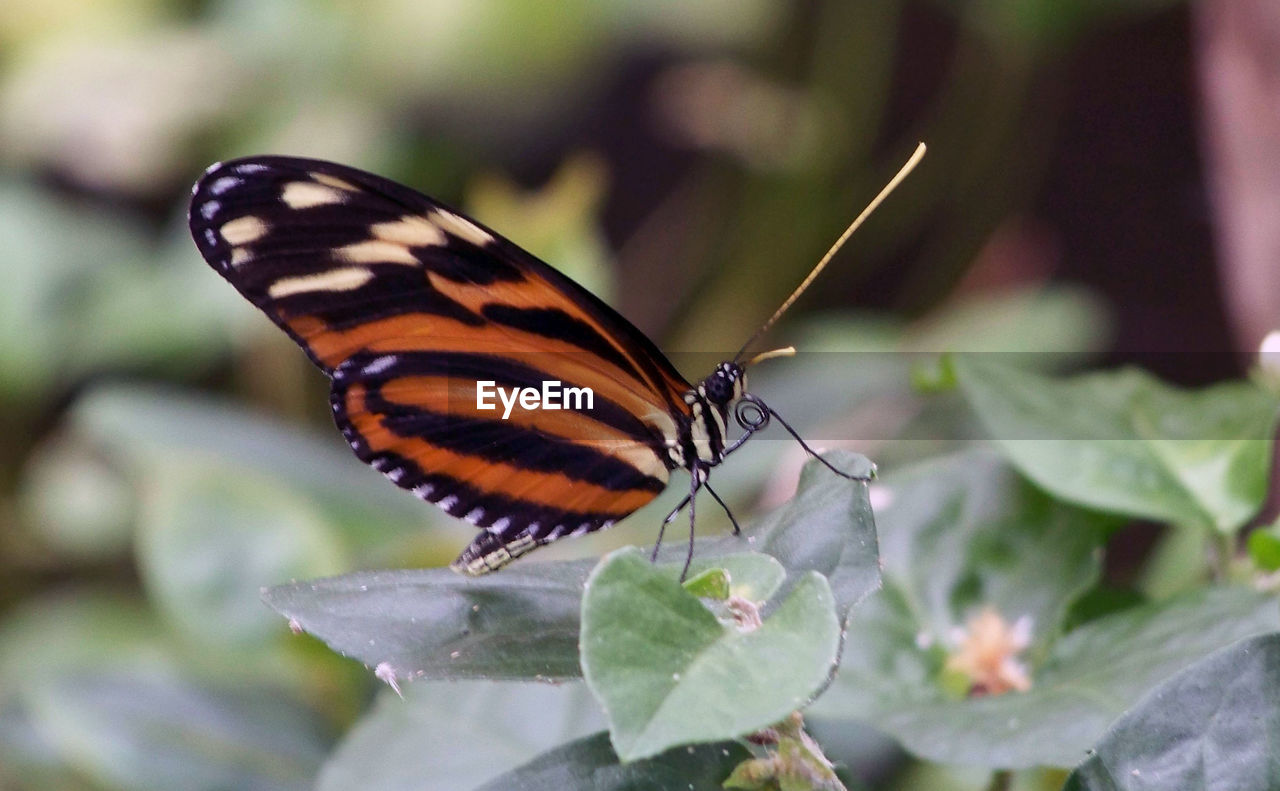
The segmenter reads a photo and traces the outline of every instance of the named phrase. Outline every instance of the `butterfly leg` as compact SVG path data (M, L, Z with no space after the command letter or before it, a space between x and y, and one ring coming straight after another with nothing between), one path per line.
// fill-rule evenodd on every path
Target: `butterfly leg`
M660 526L660 531L651 554L651 562L656 562L658 553L661 545L666 528L690 502L693 496L692 493L681 500L679 504L666 516Z
M736 519L731 511L726 504L710 485L709 481L704 483L705 488L720 505L728 517L733 527L733 535L737 536L741 534L741 529Z
M686 506L690 505L694 496L692 491L690 495L686 495L674 509L666 516L661 524L658 537L651 555L651 562L656 560L666 528ZM712 496L725 512L733 527L733 535L741 535L740 525L727 505L723 500L710 486L708 481L704 480L702 485Z
M811 457L817 460L837 475L849 480L862 481L869 481L875 478L874 468L870 475L857 475L845 472L837 468L811 448L789 424L777 413L770 409L771 414Z
M679 579L682 584L687 577L694 551L694 546L696 514L696 495L698 491L706 482L706 474L704 469L694 467L691 483L691 489L689 497L689 520L690 524L688 548L685 562Z
M798 442L804 451L821 463L834 473L846 479L858 481L869 481L875 478L874 467L870 474L858 475L847 473L837 468L820 455L804 441L796 430L778 413L753 394L745 394L739 402L739 406L735 408L735 417L747 432L725 451L724 456L735 450L756 431L763 429L774 418Z

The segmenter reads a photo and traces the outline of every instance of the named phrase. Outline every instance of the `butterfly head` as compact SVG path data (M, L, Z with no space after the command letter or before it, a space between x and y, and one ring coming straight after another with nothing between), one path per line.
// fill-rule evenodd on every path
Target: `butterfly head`
M742 396L746 389L746 377L744 367L736 362L723 362L717 366L714 372L701 382L699 389L711 403L722 409L737 401Z

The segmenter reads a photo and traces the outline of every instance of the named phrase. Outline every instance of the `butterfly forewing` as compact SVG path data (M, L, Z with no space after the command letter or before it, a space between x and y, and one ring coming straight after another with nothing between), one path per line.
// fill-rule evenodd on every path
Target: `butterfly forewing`
M689 409L682 397L691 387L642 333L580 286L493 232L413 190L357 170L325 162L265 156L214 165L195 186L190 215L191 231L204 258L244 295L294 338L331 378L334 417L356 454L402 487L485 530L454 564L459 570L482 574L547 541L604 527L646 503L664 488L673 460L669 450ZM476 402L478 381L504 388L537 387L549 380L593 391L593 408L557 410L481 410Z

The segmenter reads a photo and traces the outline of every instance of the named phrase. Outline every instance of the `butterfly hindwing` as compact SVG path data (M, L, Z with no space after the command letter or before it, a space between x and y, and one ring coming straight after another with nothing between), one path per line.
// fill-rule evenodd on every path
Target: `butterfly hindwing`
M580 286L491 231L415 191L364 172L326 162L262 156L214 165L195 186L190 215L191 231L203 256L238 290L294 338L333 382L331 398L335 419L357 455L402 487L485 530L454 564L461 571L480 574L548 541L605 527L643 505L663 489L675 460L669 450L689 409L682 397L691 387L642 333ZM544 380L593 391L593 407L556 410L482 410L477 405L477 383L490 381L495 388L538 387Z

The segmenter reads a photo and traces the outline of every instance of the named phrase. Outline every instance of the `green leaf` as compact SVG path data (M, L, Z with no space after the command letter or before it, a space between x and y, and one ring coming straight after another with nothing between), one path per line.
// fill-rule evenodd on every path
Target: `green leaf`
M0 237L5 240L6 289L0 296L0 396L30 398L50 387L115 368L153 368L160 362L170 369L191 370L211 362L226 341L219 304L230 303L235 291L211 288L208 269L194 266L191 241L182 222L181 255L158 251L152 234L132 212L94 210L93 204L19 183L0 181ZM47 89L23 90L41 107L49 106ZM31 130L44 125L39 121L26 124ZM6 105L11 118L16 108ZM165 52L167 62L175 52Z
M0 787L22 789L56 789L60 791L98 791L98 789L66 763L23 708L13 703L0 702Z
M72 771L56 730L31 711L28 698L43 681L66 675L123 668L154 668L167 657L163 628L141 602L93 589L78 589L29 598L5 614L0 630L0 787L20 776L30 780L19 788L63 788L50 777Z
M1139 607L1086 623L1054 644L1046 661L1031 670L1031 691L956 701L929 687L933 664L916 647L894 610L877 599L860 609L850 628L849 647L859 647L862 636L878 629L886 633L876 651L847 656L833 685L814 707L815 712L831 719L857 717L896 737L911 753L936 762L1014 769L1039 765L1066 767L1074 765L1112 720L1165 679L1214 650L1242 638L1280 630L1280 608L1272 597L1240 589L1220 589L1199 592L1160 603ZM863 610L880 610L864 622Z
M1207 583L1211 575L1206 565L1209 540L1214 535L1205 531L1200 525L1170 524L1160 535L1156 543L1145 559L1140 574L1134 582L1135 587L1148 598L1157 600L1202 587Z
M1194 392L1179 391L1133 369L1061 379L1045 377L970 356L956 358L956 370L962 389L1000 448L1022 472L1058 497L1085 506L1147 519L1194 524L1228 533L1238 530L1257 511L1265 494L1277 415L1277 398L1254 385L1238 381Z
M331 573L346 565L331 527L306 499L275 481L193 462L175 463L151 474L140 518L138 548L140 571L151 595L171 621L199 642L248 646L260 642L278 628L278 622L260 602L262 586L283 578L307 577Z
M0 627L0 695L27 688L35 667L44 678L65 673L108 667L135 667L156 661L167 654L163 626L141 601L94 589L74 589L28 599L7 613Z
M724 595L717 598L727 598L731 595L738 596L753 602L764 602L775 594L786 578L786 568L772 556L755 552L745 552L741 554L700 558L696 557L690 565L690 577L684 584L687 590L698 596L709 595L695 590L697 579L708 573L721 572L728 579ZM666 564L672 568L677 564Z
M720 791L721 783L737 763L750 758L750 753L741 745L731 742L703 745L671 750L647 759L621 763L611 745L607 733L600 733L560 747L480 787L475 791L632 791L636 789L652 789L656 791Z
M213 766L223 759L235 764L237 747L217 752L226 735L214 733L219 728L237 729L236 716L259 724L243 724L244 739L253 739L257 728L287 727L275 738L262 740L263 751L280 746L282 779L292 771L289 744L313 743L307 771L313 773L328 746L329 736L313 714L293 700L314 691L317 683L334 685L333 674L321 679L325 661L305 664L270 645L238 653L232 665L226 652L175 640L143 602L88 588L78 588L30 599L7 614L0 628L0 730L22 728L22 738L0 738L0 763L48 772L75 766L84 777L98 778L93 787L156 788L184 787L148 782L105 783L104 777L155 778L147 764L154 763L157 773L194 759L192 752L206 752L195 772L222 771ZM326 702L346 705L340 689ZM58 785L32 783L31 788L62 788ZM292 698L282 691L300 687Z
M216 288L204 268L192 265L195 258L185 223L181 225L183 239L176 251L171 243L158 254L149 248L147 258L117 261L96 269L90 282L85 284L84 297L63 329L78 340L68 350L65 364L74 372L92 372L113 368L163 367L172 372L198 372L212 366L227 350L229 315L239 315L244 306L233 302L239 296L232 290ZM101 327L112 327L112 333L100 332Z
M1264 789L1280 787L1280 639L1280 635L1270 634L1241 641L1220 650L1181 671L1152 690L1109 728L1090 755L1069 778L1063 791L1182 791L1195 788Z
M267 604L341 653L373 667L382 665L399 678L500 679L559 679L579 676L578 651L582 586L592 565L591 561L541 562L532 559L480 578L464 578L446 569L359 572L341 577L276 586L263 594ZM865 484L846 481L814 462L806 467L796 497L740 535L698 540L693 568L696 572L719 564L751 581L751 598L773 595L776 582L759 560L741 561L735 556L767 551L786 568L787 579L779 589L786 591L808 571L815 570L829 577L840 617L880 584L875 528ZM870 462L854 454L830 454L831 462L847 470L867 470ZM664 549L665 561L683 564L685 546Z
M857 609L851 620L839 674L810 712L831 720L865 720L898 739L908 750L931 760L996 768L1073 765L1113 718L1155 684L1201 656L1234 640L1280 627L1280 606L1263 596L1236 589L1211 591L1093 619L1065 636L1059 636L1072 604L1098 578L1098 546L1112 520L1059 503L1020 477L992 452L975 451L887 473L874 487L884 564L884 591ZM947 695L939 683L947 651L955 647L952 635L972 611L989 604L1010 623L1027 618L1032 638L1025 659L1033 686L1030 691L958 701Z
M316 716L288 699L259 690L213 690L168 674L120 670L107 672L94 671L33 681L24 699L41 730L76 769L106 786L135 789L224 788L270 791L308 788L330 743Z
M910 611L910 622L903 625L913 640L939 647L980 608L992 607L1011 623L1021 618L1029 619L1034 630L1029 654L1041 657L1061 625L1072 602L1096 581L1100 567L1098 549L1115 520L1058 503L1027 482L992 451L977 449L894 470L874 485L885 583Z
M578 653L579 612L583 583L590 568L590 562L523 563L481 578L467 578L446 569L359 572L339 577L277 586L263 593L264 601L299 627L319 637L339 653L361 660L368 666L383 666L399 678L454 679L565 679L579 676Z
M67 760L49 729L33 716L26 697L40 682L56 676L111 667L152 667L165 656L164 631L140 601L91 589L78 589L28 599L14 607L0 623L0 788L14 776L67 773ZM42 783L32 779L25 788L62 787L53 782Z
M135 499L133 488L121 471L80 443L57 437L41 445L27 460L20 489L23 524L46 545L77 559L101 560L118 558L127 554L132 542Z
M899 347L906 352L998 353L1007 359L1015 359L1030 366L1060 366L1107 347L1113 323L1106 307L1098 297L1084 289L1067 285L1052 285L1010 289L974 295L957 295L945 305L909 327Z
M691 577L682 584L685 590L696 597L712 599L721 601L729 599L730 594L730 575L722 568L710 568Z
M199 458L202 463L273 481L297 491L322 507L326 516L347 527L343 534L358 546L381 547L389 536L420 535L429 526L453 521L392 487L380 475L354 459L335 432L313 436L292 426L258 416L224 401L194 396L176 389L144 387L105 386L91 390L78 400L67 421L73 434L93 447L132 467L130 471L144 479L154 471Z
M326 762L316 783L316 791L419 791L424 788L471 789L563 743L599 731L605 723L596 703L583 683L554 686L530 683L465 681L461 682L427 682L405 687L403 699L387 691L348 734Z
M826 682L838 658L840 631L833 597L824 577L812 571L804 575L785 600L759 628L747 632L723 625L692 595L683 590L672 571L652 566L638 549L626 548L610 554L589 576L583 601L582 632L582 666L588 685L605 706L613 744L624 761L652 756L679 744L725 740L765 727L806 704Z
M868 495L868 485L837 476L816 460L810 460L803 468L796 496L783 506L764 516L741 536L725 536L699 544L695 557L716 557L750 551L767 554L778 560L787 570L787 579L772 601L778 602L811 570L827 578L835 598L838 617L843 621L851 608L880 586L879 556L874 517ZM853 475L869 475L874 467L864 456L846 452L833 452L823 456L837 468ZM668 561L683 559L683 550L668 546L660 557Z
M1275 524L1252 531L1248 537L1247 546L1249 554L1255 564L1261 569L1268 572L1273 572L1280 568L1280 524Z
M934 358L918 360L912 365L910 376L912 387L917 393L930 394L938 394L950 392L956 388L957 384L950 354L945 354Z
M4 180L0 184L0 238L5 239L5 287L0 294L0 398L32 398L70 372L67 358L75 356L82 340L77 320L93 296L103 273L121 266L133 266L148 253L147 233L126 216L69 205L51 192Z

